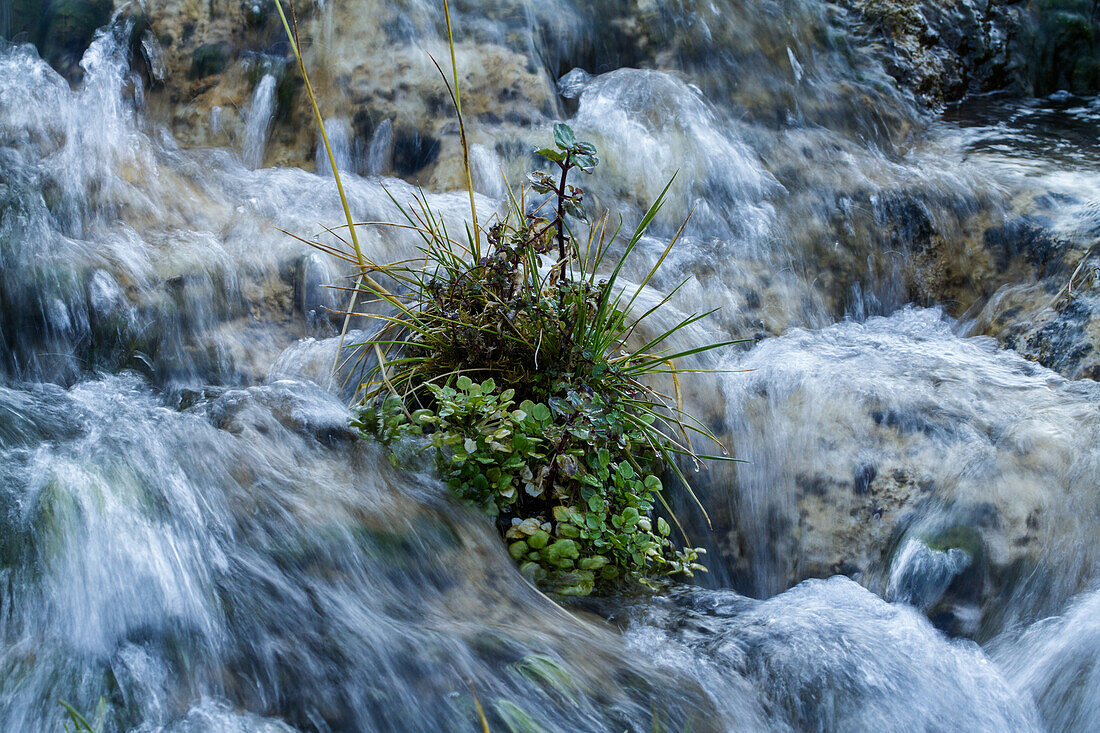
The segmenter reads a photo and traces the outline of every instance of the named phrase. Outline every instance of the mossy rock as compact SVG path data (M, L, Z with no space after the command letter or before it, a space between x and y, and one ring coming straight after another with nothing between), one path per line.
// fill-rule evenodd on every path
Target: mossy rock
M250 28L257 29L263 28L276 13L273 0L240 0L241 7L244 18L245 25Z
M7 0L7 14L0 13L0 37L15 42L29 42L37 45L41 43L45 27L45 14L42 0Z
M109 0L51 0L46 11L46 19L39 48L44 58L60 72L70 77L79 76L79 62L97 30L109 22L113 11L113 2Z
M957 525L934 533L922 538L929 549L946 552L951 549L960 549L969 554L975 564L985 559L984 542L979 532L974 528L963 525Z
M12 41L33 43L39 50L40 55L62 73L71 75L79 71L78 62L88 47L96 31L110 21L114 5L112 0L26 0L7 0L6 22L0 23L0 35Z
M990 585L991 571L986 545L979 531L972 527L964 525L955 525L921 538L929 549L947 552L954 549L964 551L970 558L968 565L953 578L938 602L927 610L928 617L937 628L951 636L973 637L979 633L982 625L980 609L984 607Z
M191 65L188 72L189 79L199 79L218 74L224 71L229 63L229 49L225 44L217 43L201 45L191 53Z

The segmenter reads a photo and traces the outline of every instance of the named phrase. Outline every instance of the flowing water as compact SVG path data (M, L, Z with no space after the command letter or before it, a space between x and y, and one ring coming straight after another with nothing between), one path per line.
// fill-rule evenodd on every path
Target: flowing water
M660 597L593 599L565 610L524 583L488 522L458 505L432 476L402 472L347 427L346 390L330 373L338 350L335 284L349 272L277 229L309 236L343 220L328 168L267 167L281 79L274 70L257 75L240 139L215 147L184 147L147 103L124 17L99 32L82 58L83 79L73 87L26 45L0 45L0 719L9 731L60 730L63 698L88 712L104 697L106 731L477 730L480 704L494 731L803 730L1091 730L1100 712L1096 578L1100 569L1100 387L1089 379L1071 381L981 336L977 311L915 297L906 280L924 263L923 231L956 232L939 246L965 248L973 220L1002 227L1041 197L1058 202L1045 216L1066 237L1095 237L1100 114L1095 100L985 101L933 120L896 87L836 7L813 0L658 4L643 21L664 50L639 52L598 3L458 2L464 64L479 63L469 44L496 44L539 63L559 117L600 148L601 168L585 185L596 201L634 221L677 171L668 202L627 275L638 279L692 209L683 239L642 301L652 302L690 276L670 304L682 314L723 307L683 342L726 336L754 340L708 364L726 370L685 383L685 401L749 463L715 466L697 476L711 528L681 495L675 499L690 533L708 548L709 575ZM364 137L340 114L329 125L357 219L394 219L389 195L408 201L413 185L388 176L409 150L389 118ZM355 54L341 7L370 6L411 59L421 45L438 49L441 29L433 3L317 3L319 33L338 60ZM472 153L478 208L492 212L531 161L526 149L477 138ZM416 251L400 230L362 228L362 247L376 260L397 260ZM466 193L444 185L427 196L454 228L468 215ZM547 122L524 121L513 131L531 145L547 138ZM229 108L215 107L209 121L218 136Z

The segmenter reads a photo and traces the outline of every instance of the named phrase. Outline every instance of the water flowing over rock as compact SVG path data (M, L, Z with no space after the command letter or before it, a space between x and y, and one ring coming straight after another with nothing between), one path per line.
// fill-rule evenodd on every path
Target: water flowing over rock
M959 340L937 311L905 310L891 316L814 331L797 330L761 344L735 366L751 371L728 382L730 442L749 465L709 477L707 500L725 533L714 549L728 560L711 563L720 583L736 583L766 597L805 577L854 576L871 588L927 609L936 624L953 633L987 638L1007 624L1056 611L1097 572L1099 558L1090 540L1099 529L1090 491L1100 468L1091 447L1098 438L1096 383L1066 381L983 338ZM914 553L942 553L940 562L917 562Z
M640 284L673 235L681 239L634 304L647 310L671 296L650 327L721 308L674 338L677 349L717 339L744 339L666 386L745 462L684 466L711 519L676 485L671 499L688 537L708 548L709 574L653 597L613 596L558 606L524 581L487 521L458 504L433 475L401 472L347 425L355 375L339 350L350 263L324 256L306 242L337 243L344 216L296 65L271 0L11 1L0 8L0 185L0 722L5 730L60 730L63 699L88 712L104 697L107 731L459 730L480 728L479 704L492 730L1090 730L1100 707L1096 694L1100 365L1100 102L1100 76L1092 10L1078 3L771 0L663 3L646 0L459 0L451 8L477 211L485 223L537 162L532 152L563 119L599 148L596 175L579 178L592 210L634 224L671 179L667 203L621 276ZM453 233L470 218L457 120L435 61L449 66L444 20L432 0L298 0L298 30L354 219L397 221L394 204L423 193ZM381 262L419 256L415 233L392 227L358 227L363 252ZM344 343L359 343L376 324L354 317Z
M694 591L681 593L648 609L644 625L626 635L637 649L656 649L658 658L677 658L680 663L697 664L705 670L701 675L730 693L745 687L756 690L768 729L813 731L957 728L976 731L1041 730L1040 721L1031 700L1019 695L973 645L945 640L919 614L907 606L887 604L848 579L836 577L826 581L810 580L765 601L756 601L728 592Z

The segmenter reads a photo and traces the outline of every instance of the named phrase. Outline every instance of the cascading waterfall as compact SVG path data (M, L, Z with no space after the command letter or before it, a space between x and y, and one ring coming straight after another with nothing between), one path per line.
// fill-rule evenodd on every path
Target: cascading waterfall
M375 131L369 143L367 171L369 175L376 176L380 175L391 167L392 163L394 140L393 123L387 119L380 124Z
M262 166L274 117L275 105L276 78L271 74L265 74L257 86L252 97L252 102L245 120L245 128L242 153L242 158L246 166L254 169Z
M330 119L325 122L326 131L337 167L340 172L356 172L356 166L352 134L348 121L341 119ZM327 177L332 175L332 170L322 141L318 135L315 157L317 164L316 171L319 176Z
M402 472L348 427L344 376L332 380L341 283L349 271L277 230L310 236L343 217L312 128L299 146L303 167L263 168L265 160L288 158L303 108L281 108L282 82L272 65L252 88L245 65L227 62L206 78L176 44L192 42L120 14L83 52L83 77L72 86L28 45L0 44L0 722L6 731L62 729L61 698L90 713L105 698L105 731L476 730L478 700L495 730L1089 730L1097 716L1100 439L1100 390L1075 339L1087 331L1088 255L1058 261L1070 251L1089 252L1099 230L1096 100L979 101L934 120L894 83L843 13L820 1L661 5L555 2L464 3L456 11L479 211L494 212L525 172L552 119L567 119L603 158L596 175L580 182L597 206L635 220L675 174L667 205L623 273L637 283L691 211L680 242L638 302L646 309L674 290L668 318L723 307L679 338L684 347L713 336L750 339L682 378L682 399L748 464L716 464L694 475L712 526L679 494L673 500L690 536L708 548L708 575L648 599L624 595L561 608L526 584L485 519L459 505L432 476ZM420 185L454 232L468 213L449 103L425 51L445 48L433 2L323 2L302 30L322 38L330 136L357 220L395 220L389 196L408 201ZM401 228L362 227L361 245L378 262L416 256L416 238ZM994 330L1038 301L1047 331ZM246 34L261 34L263 5L230 3ZM204 109L164 111L170 84L183 84ZM1059 291L1079 263L1078 301ZM223 53L221 35L202 59ZM16 23L2 4L0 29ZM254 39L257 54L281 47Z

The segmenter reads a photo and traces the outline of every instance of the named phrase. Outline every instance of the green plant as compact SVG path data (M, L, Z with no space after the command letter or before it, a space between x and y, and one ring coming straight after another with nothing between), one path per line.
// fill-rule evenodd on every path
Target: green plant
M588 595L599 582L629 578L651 587L655 577L699 570L698 549L676 550L670 539L671 527L664 518L650 518L661 486L655 454L645 449L645 437L627 418L621 405L608 404L600 397L564 384L550 403L514 402L515 390L498 391L492 378L478 384L463 374L450 386L429 385L435 409L422 408L406 417L404 403L394 395L360 410L353 425L387 442L419 435L437 451L441 473L454 494L499 521L512 556L532 580L560 595ZM638 455L623 449L633 445Z
M487 233L488 255L474 261L467 245L452 241L424 198L403 212L422 238L422 260L370 269L406 289L398 312L381 316L385 324L369 341L359 345L363 375L356 426L386 441L423 435L435 450L443 476L454 493L495 519L521 569L540 585L561 595L583 595L602 584L630 580L652 588L659 577L700 571L699 548L676 549L667 519L653 516L656 502L663 502L661 475L667 467L688 485L675 457L699 461L688 434L694 432L716 441L709 431L647 382L657 375L668 375L679 392L675 361L731 342L704 345L677 351L664 347L669 338L709 314L695 314L648 338L641 337L643 322L670 300L671 293L640 316L630 316L632 307L678 239L673 238L634 290L618 285L623 266L663 203L663 195L648 211L617 260L604 264L619 231L607 235L605 220L593 226L583 245L571 232L568 220L586 221L582 190L568 183L571 170L591 171L598 163L594 146L578 140L566 124L555 125L555 148L538 150L561 174L533 173L532 191L547 198L538 206L513 198L508 211L494 219Z
M661 503L670 519L676 520L662 494L661 477L668 469L692 492L677 459L730 458L698 454L690 440L693 433L719 443L707 428L681 408L678 375L693 370L675 366L678 361L734 342L711 343L675 350L670 340L714 311L688 316L667 329L648 334L648 318L666 306L679 286L639 316L633 308L684 230L675 234L639 283L629 287L619 280L624 266L664 203L668 185L622 245L621 227L587 219L583 191L569 182L571 171L592 172L599 162L594 145L577 139L569 125L554 125L554 146L536 151L551 168L531 173L530 188L510 197L505 210L488 219L483 239L471 193L472 232L468 227L463 240L452 238L424 195L406 207L393 200L421 241L419 258L391 264L374 264L359 248L349 210L344 207L352 237L346 248L307 242L357 267L358 277L347 314L381 319L382 327L365 343L355 344L360 380L354 424L366 434L388 442L418 440L429 445L442 475L455 494L493 517L522 570L538 584L561 595L586 595L599 586L628 581L652 588L664 576L695 573L702 549L675 547L667 519L654 516L654 502ZM384 303L385 313L354 313L354 304L361 295ZM454 89L439 68L461 118L451 41ZM305 76L295 35L284 16L284 24ZM588 224L588 236L578 239L570 226ZM675 394L665 395L654 384L663 378ZM460 141L468 161L464 131Z

